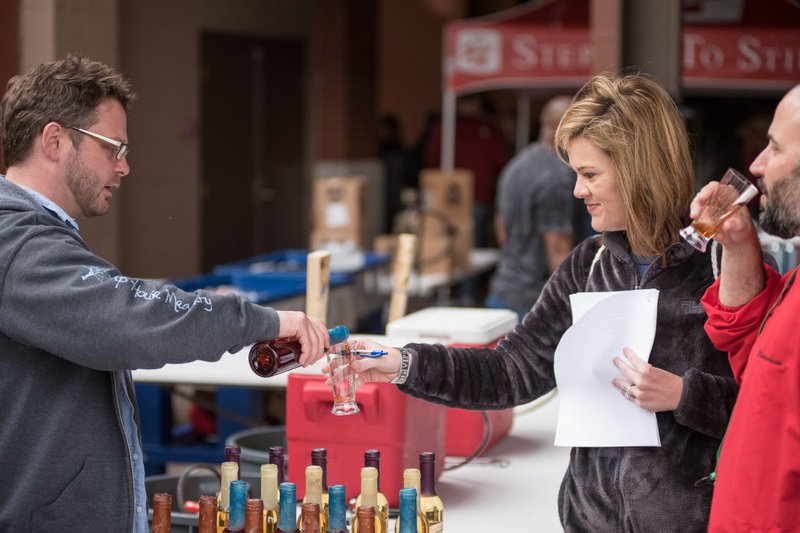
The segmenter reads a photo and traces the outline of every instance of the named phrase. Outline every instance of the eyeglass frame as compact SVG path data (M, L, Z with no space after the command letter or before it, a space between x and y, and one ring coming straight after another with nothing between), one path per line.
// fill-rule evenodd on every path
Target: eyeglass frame
M117 148L118 149L115 155L116 160L118 161L127 156L129 152L129 144L110 138L92 131L77 127L72 126L69 128L105 142Z

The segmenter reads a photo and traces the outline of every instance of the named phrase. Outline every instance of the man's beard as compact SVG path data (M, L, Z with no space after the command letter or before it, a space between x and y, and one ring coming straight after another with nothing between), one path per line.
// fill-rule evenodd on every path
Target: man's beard
M788 239L800 234L800 163L791 171L789 175L781 178L768 191L764 185L762 178L760 181L761 189L767 193L767 204L758 218L762 229L768 233L784 239Z
M68 163L66 178L66 182L76 202L81 210L82 215L88 217L100 216L105 214L108 209L108 205L100 202L98 198L100 188L99 186L100 180L96 173L90 170L79 158L77 153L73 153Z

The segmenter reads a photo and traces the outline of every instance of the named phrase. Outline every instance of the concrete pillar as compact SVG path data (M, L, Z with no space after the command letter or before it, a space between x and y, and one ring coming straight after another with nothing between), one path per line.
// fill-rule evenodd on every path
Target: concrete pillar
M675 98L679 98L681 89L681 65L682 43L681 6L680 0L625 0L623 15L623 64L650 75L664 87Z

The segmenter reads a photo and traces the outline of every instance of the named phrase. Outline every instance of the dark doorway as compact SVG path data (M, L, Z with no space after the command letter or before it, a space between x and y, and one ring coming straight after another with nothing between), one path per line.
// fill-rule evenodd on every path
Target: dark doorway
M304 166L305 46L301 40L212 33L202 34L201 54L202 142L202 267L205 272L217 265L277 249L306 247L308 231L306 171Z

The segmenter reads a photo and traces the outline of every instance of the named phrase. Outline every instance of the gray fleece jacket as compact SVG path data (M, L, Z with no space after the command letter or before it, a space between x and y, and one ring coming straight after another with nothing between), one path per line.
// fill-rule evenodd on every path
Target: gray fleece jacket
M654 287L660 291L655 339L649 363L683 377L683 393L676 410L657 414L662 447L573 448L559 495L559 515L566 531L607 532L698 532L706 530L711 497L710 488L696 488L693 483L713 470L717 448L724 433L738 391L725 354L714 348L703 330L706 316L699 299L714 279L710 253L700 253L682 242L668 248L665 269L657 259L640 280L624 239L621 233L603 234L604 249L589 273L602 239L593 237L580 244L552 276L534 307L495 350L447 348L441 345L409 344L416 355L408 380L400 389L423 399L456 407L476 409L500 409L532 401L556 387L553 368L554 351L563 333L571 325L570 294L583 291L612 291Z
M124 276L111 264L91 253L82 238L45 210L23 190L0 175L0 402L0 531L89 531L122 532L131 530L134 502L130 457L123 431L119 405L124 393L114 373L197 360L218 361L226 351L236 351L251 343L277 336L280 322L274 309L257 306L232 295L218 295L202 291L190 294L170 285ZM245 361L228 362L245 365Z

